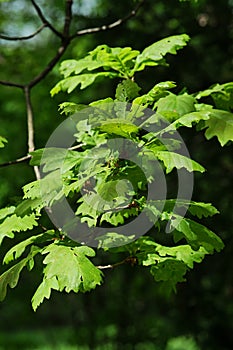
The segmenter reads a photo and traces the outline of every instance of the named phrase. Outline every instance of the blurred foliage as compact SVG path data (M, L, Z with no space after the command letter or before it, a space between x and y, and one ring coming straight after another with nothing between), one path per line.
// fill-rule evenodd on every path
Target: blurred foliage
M62 349L64 343L71 344L63 349L154 349L181 350L183 345L188 350L200 349L211 350L230 350L233 346L233 292L232 255L233 251L232 228L233 224L232 207L232 179L233 171L232 144L227 145L222 150L214 139L206 142L202 134L195 134L186 130L183 136L193 158L198 160L208 170L204 177L196 176L193 200L212 202L222 213L213 219L212 228L221 235L226 245L224 252L208 258L189 275L187 284L180 285L177 294L167 301L158 291L150 276L130 267L121 267L107 274L105 284L93 293L82 295L54 295L52 301L43 305L36 314L32 313L28 300L34 292L32 285L41 278L36 273L22 277L22 282L15 293L10 290L8 299L0 305L0 349ZM203 0L195 2L173 0L159 1L147 0L136 18L113 30L80 37L71 45L63 58L74 58L81 57L101 43L113 46L130 46L140 50L155 41L170 35L185 33L190 34L191 42L179 58L169 57L170 68L159 68L155 77L149 68L141 77L147 91L156 81L173 80L183 87L188 86L190 92L206 88L215 82L223 83L233 79L233 1ZM57 42L45 28L38 39L20 42L9 42L1 40L0 67L0 79L26 83L49 61L57 47ZM8 139L8 143L1 153L1 163L27 154L26 112L22 94L17 89L0 86L1 115L0 134ZM52 100L49 95L50 90L60 78L57 66L44 81L33 89L33 107L35 115L36 141L37 148L42 147L50 133L62 119L57 110L59 103L67 100L67 96L58 95ZM134 5L133 0L120 1L115 5L106 0L75 1L75 22L78 29L106 24L126 15ZM40 25L27 0L13 0L0 3L0 32L10 35L27 35ZM25 163L0 169L0 204L16 203L21 186L34 179L33 171ZM83 103L110 95L115 83L111 82L107 85L100 82L98 87L70 95L70 101ZM52 5L48 2L41 0L40 4L46 14L59 29L64 2L60 0ZM1 258L7 249L7 242L0 253Z

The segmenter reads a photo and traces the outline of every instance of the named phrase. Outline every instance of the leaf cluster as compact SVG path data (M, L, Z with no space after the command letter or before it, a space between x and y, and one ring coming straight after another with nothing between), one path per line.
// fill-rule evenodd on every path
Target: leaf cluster
M172 81L158 82L145 94L140 94L141 88L136 81L137 73L150 66L166 65L165 56L169 54L175 54L188 43L189 37L185 34L170 37L155 43L140 52L129 47L123 48L111 48L106 45L99 46L82 59L62 61L60 70L64 77L51 91L52 96L61 91L71 92L79 86L83 89L94 83L99 78L118 78L115 96L92 102L87 106L66 102L60 105L60 112L69 115L75 126L73 132L75 146L70 149L59 147L50 147L32 152L31 166L42 166L43 178L25 185L23 200L15 207L8 207L0 210L0 243L6 237L12 239L21 232L28 232L28 237L12 247L5 256L4 263L14 264L0 276L0 298L4 300L8 286L12 288L16 286L20 273L25 266L32 271L37 255L43 256L43 279L31 300L34 311L45 298L49 298L52 290L71 292L86 292L101 284L103 276L101 266L96 266L91 259L97 254L91 246L106 250L110 256L121 251L125 256L125 262L133 261L150 270L156 282L160 283L167 292L175 290L177 283L185 281L186 272L194 267L194 263L200 263L206 255L223 250L223 242L217 235L199 222L202 218L217 214L218 210L209 203L199 203L182 199L148 198L150 186L157 178L158 171L164 170L166 176L181 170L191 173L195 171L202 173L206 169L181 150L181 140L177 135L177 129L184 127L196 127L196 131L205 130L206 139L216 136L222 146L233 140L233 83L217 84L204 91L193 94L182 92L177 94L170 91L177 85ZM68 201L75 214L74 218L61 227L44 227L40 224L44 208L51 210L64 199ZM151 224L146 236L140 237L135 227L129 230L123 229L143 214ZM86 225L87 230L79 233L80 240L71 239L70 235L77 222ZM157 240L158 233L169 239L167 244L163 244ZM98 228L104 228L105 235L98 234ZM7 141L1 137L0 146ZM179 212L187 212L185 219Z

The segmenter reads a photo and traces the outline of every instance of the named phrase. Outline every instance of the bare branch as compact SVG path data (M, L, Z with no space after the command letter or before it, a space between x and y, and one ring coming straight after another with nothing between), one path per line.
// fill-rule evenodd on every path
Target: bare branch
M108 269L112 269L121 265L126 264L131 264L131 266L133 266L137 263L137 259L135 257L129 256L128 257L121 261L114 264L102 265L97 266L95 267L101 270Z
M65 18L63 33L63 36L64 38L68 38L69 36L70 25L72 20L72 10L73 0L66 0L66 3Z
M50 22L45 18L40 8L36 2L34 1L36 0L31 0L31 2L35 9L37 13L43 24L44 24L51 29L51 31L55 33L58 37L62 38L62 34L54 28Z
M29 35L20 37L16 36L11 37L1 34L0 35L0 39L11 41L19 41L17 40L21 41L30 39L34 37L42 31L42 30L48 25L44 23L44 24L39 27L35 32Z
M108 269L112 269L116 267L124 264L127 263L127 258L125 259L124 260L114 264L102 265L97 266L95 267L101 270Z
M24 87L24 85L17 83L6 81L4 81L0 80L0 85L8 86L11 87L15 87L23 89Z
M0 167L6 167L8 166L17 164L28 161L31 157L31 155L27 155L12 161L10 161L0 164Z
M136 15L139 9L143 4L145 0L141 0L137 5L128 15L121 19L119 19L116 21L110 24L97 27L90 28L77 31L75 34L70 37L72 39L78 36L95 33L98 32L109 30L121 25L122 24L128 20Z
M47 76L47 75L53 68L57 63L65 51L69 43L69 41L68 41L58 49L57 53L53 58L48 64L42 72L40 73L33 79L29 82L28 87L31 88L37 84Z
M34 139L34 124L32 106L31 101L30 90L28 86L25 86L24 89L25 97L26 101L27 115L28 136L28 153L33 152L35 148ZM34 171L37 179L40 179L40 175L39 168L36 166L34 166Z

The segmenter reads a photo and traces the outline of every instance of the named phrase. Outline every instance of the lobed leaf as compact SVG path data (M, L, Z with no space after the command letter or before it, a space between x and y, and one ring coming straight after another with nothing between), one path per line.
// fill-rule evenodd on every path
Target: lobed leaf
M205 127L207 127L207 129L205 133L205 135L208 140L215 136L217 137L219 142L220 142L221 146L223 146L229 141L233 141L233 113L227 111L217 110L212 110L210 113L210 117L209 119L205 121Z
M30 262L31 259L32 261L34 257L40 250L40 249L36 247L32 247L30 252L28 256L20 261L3 273L0 277L0 301L4 300L5 297L7 292L7 285L11 288L13 288L17 285L21 271L26 265L27 267Z
M200 172L204 172L205 170L200 164L187 157L174 152L166 151L156 151L156 155L159 160L163 162L165 167L166 167L166 173L170 172L175 168L179 169L184 168L188 171L191 172L196 171Z
M0 209L0 220L1 220L10 215L14 213L15 209L15 207L13 206L9 206L11 207L5 207L7 208Z
M224 245L221 239L213 232L206 227L192 220L185 218L183 218L178 215L173 213L169 214L167 213L165 214L163 213L165 220L170 220L169 225L170 223L171 230L175 230L174 233L174 238L176 242L184 237L193 249L199 249L202 245L209 254L212 254L216 249L217 253L223 249Z
M111 72L98 72L96 73L90 73L82 74L78 76L74 76L66 78L60 81L54 86L50 92L52 97L56 94L62 91L67 91L67 93L71 93L79 84L81 90L91 85L97 78L102 77L106 77L113 78L117 76L117 75Z
M32 236L25 240L12 247L6 254L4 258L3 263L7 264L12 261L18 259L24 252L26 248L30 245L34 243L36 244L45 242L53 239L55 234L54 230L51 230L44 233L38 235Z
M169 95L159 99L159 100L156 105L157 107L157 112L160 114L164 115L165 117L168 115L167 112L174 112L172 113L179 115L177 116L182 116L184 115L195 111L195 100L192 96L187 94L187 93L180 95L176 95L172 93L169 93Z
M94 250L86 246L74 247L54 244L51 244L43 250L42 254L47 254L43 262L46 266L44 270L44 278L32 299L33 310L35 310L44 298L50 298L51 289L68 292L72 291L76 292L81 291L83 292L91 290L101 283L102 279L102 272L96 268L87 257L88 256L93 257L95 254Z
M33 214L27 215L23 216L25 217L20 217L14 214L14 215L7 217L6 218L0 225L0 244L1 244L4 237L14 238L14 233L12 232L17 232L31 230L34 226L38 226L38 223L37 223L35 214L31 213Z
M180 35L171 36L167 38L161 40L151 45L142 51L142 53L137 56L135 65L134 70L134 72L143 70L146 66L153 66L161 64L165 64L164 63L163 59L165 55L169 53L172 54L176 54L177 50L178 50L184 47L190 39L188 35L184 34Z

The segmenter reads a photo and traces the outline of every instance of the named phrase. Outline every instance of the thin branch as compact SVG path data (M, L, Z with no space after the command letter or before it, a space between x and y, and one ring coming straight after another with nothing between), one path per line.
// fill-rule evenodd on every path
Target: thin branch
M112 29L118 26L119 26L128 20L136 15L138 11L145 1L146 0L141 0L137 5L128 15L121 19L119 19L110 24L97 27L90 28L77 31L75 34L70 37L72 39L78 36L95 33Z
M29 153L28 155L20 157L20 158L10 161L3 163L0 164L0 167L5 167L13 165L23 163L21 162L25 162L31 159L32 157ZM86 144L82 143L81 144L68 148L68 150L75 150L81 148Z
M112 269L121 265L128 263L128 258L124 259L124 260L114 264L102 265L97 266L95 267L101 270L108 269Z
M30 39L34 37L42 31L47 25L46 23L42 23L44 24L42 25L33 33L29 35L20 37L16 36L11 37L1 34L0 35L0 39L11 41L19 41L17 40L21 41Z
M131 264L131 266L134 266L137 262L137 258L130 256L128 256L128 257L121 261L114 264L102 265L97 266L95 267L101 270L108 269L112 269L121 265L126 264Z
M30 88L27 86L25 86L24 89L25 97L26 101L27 115L28 136L28 153L32 152L35 148L34 139L34 124L32 107L31 100L30 92ZM34 171L37 179L40 179L40 175L39 168L36 166L34 166Z
M10 161L0 164L0 167L6 167L8 166L17 164L28 161L31 157L31 155L27 155L27 156L22 157L12 161Z
M72 10L73 0L66 0L66 4L65 17L63 33L63 37L66 38L70 37L69 36L70 26L72 19Z
M69 41L67 41L58 49L57 53L53 58L48 64L42 72L37 75L34 79L32 79L28 85L29 88L31 88L34 86L46 77L47 75L53 68L57 63L61 57L64 53L69 43Z
M24 87L24 85L22 84L12 82L6 81L4 81L0 80L0 85L2 85L10 87L15 87L23 89Z
M31 0L31 2L35 9L37 13L43 24L44 24L51 29L51 31L55 33L58 37L62 38L62 34L54 28L50 22L45 18L40 8L36 2L34 1L36 0Z

